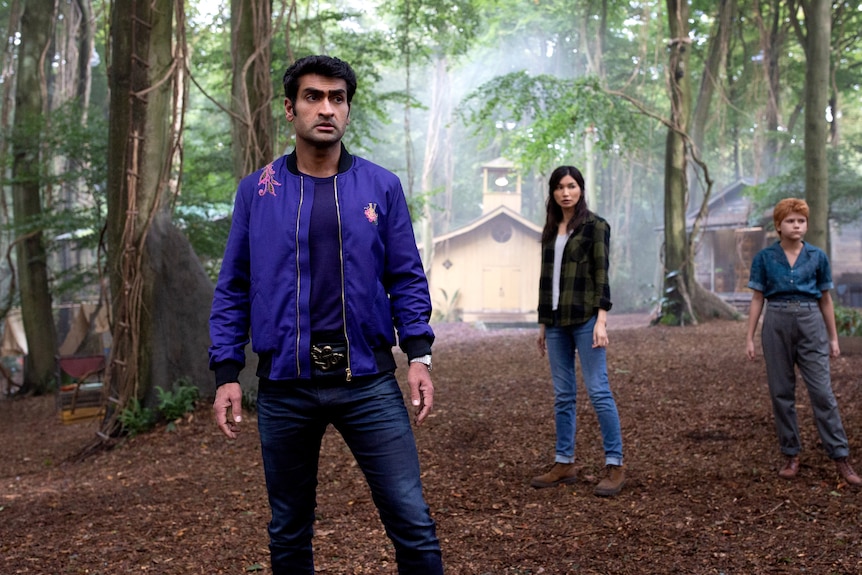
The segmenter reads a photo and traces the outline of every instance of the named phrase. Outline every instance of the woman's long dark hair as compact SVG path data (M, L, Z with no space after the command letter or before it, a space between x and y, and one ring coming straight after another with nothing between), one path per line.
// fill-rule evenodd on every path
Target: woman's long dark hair
M546 202L546 221L543 229L541 241L543 245L554 240L558 233L559 224L563 221L563 211L554 199L554 193L561 180L568 175L573 177L581 189L580 197L574 209L574 215L567 225L567 231L572 232L584 220L589 212L586 201L586 195L584 178L579 169L573 166L560 166L553 171L549 179L549 192Z

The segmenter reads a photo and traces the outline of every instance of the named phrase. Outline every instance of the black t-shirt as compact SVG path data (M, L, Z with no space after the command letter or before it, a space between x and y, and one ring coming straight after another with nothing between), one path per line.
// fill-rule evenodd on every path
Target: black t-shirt
M312 338L313 342L330 343L344 340L342 308L342 285L338 220L335 199L334 177L313 179L315 184L309 236L311 275L310 309Z

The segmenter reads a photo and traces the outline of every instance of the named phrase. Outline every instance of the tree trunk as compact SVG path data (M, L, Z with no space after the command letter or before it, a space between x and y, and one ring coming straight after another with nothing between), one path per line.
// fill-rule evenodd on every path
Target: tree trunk
M434 212L431 199L435 186L434 175L434 169L439 160L442 140L444 136L443 129L449 118L449 77L447 68L448 60L443 56L435 59L431 64L434 71L430 106L428 112L428 129L423 164L421 184L425 199L423 203L421 227L422 232L421 237L423 248L423 256L426 275L430 274L434 251L433 237L434 233Z
M702 157L704 153L704 140L713 97L720 88L720 77L726 58L733 17L736 10L736 0L720 0L718 10L718 17L709 41L707 58L701 79L699 92L691 123L692 143L695 153ZM696 178L692 177L691 194L691 203L697 205L702 202L705 189Z
M412 199L414 194L413 144L411 130L411 104L410 99L412 98L411 73L411 66L412 64L410 46L411 46L410 35L410 3L406 2L405 29L403 32L402 47L404 58L405 90L406 99L404 107L404 128L405 146L406 182L405 191L408 199Z
M91 4L91 0L78 0L77 4L81 14L81 22L79 34L76 95L82 107L83 121L87 121L92 83L91 60L94 49L93 17Z
M668 77L671 105L670 118L671 124L666 139L664 202L665 243L664 247L665 291L668 301L665 315L670 316L669 323L681 325L696 322L688 295L688 275L694 268L688 257L686 227L687 187L685 134L688 128L690 109L690 78L688 67L690 44L688 33L688 0L667 0L670 35Z
M807 30L806 53L805 153L806 177L806 200L809 206L808 230L805 240L829 253L828 238L828 219L829 201L827 152L828 124L825 114L828 100L829 88L831 22L831 3L827 0L812 0L806 4L806 26Z
M16 251L23 324L27 338L29 350L25 363L23 391L42 393L48 390L55 377L56 331L52 311L52 299L48 283L47 257L42 234L36 222L42 215L42 176L48 163L40 154L41 128L46 110L46 82L54 9L54 0L29 0L25 4L21 19L12 149L13 157L12 171L13 179L12 191L15 227L18 231Z
M232 84L232 120L234 175L237 180L273 161L273 120L271 107L273 96L271 72L272 0L231 0Z
M133 397L151 406L155 399L154 386L170 390L181 377L203 389L210 389L205 350L208 344L206 318L213 291L199 263L193 266L187 241L171 226L166 192L179 135L174 132L176 103L181 93L175 89L176 71L183 64L174 51L173 32L174 4L173 0L132 0L126 10L112 9L111 109L108 170L108 257L113 309L113 341L107 381L118 403L102 424L101 437L107 439L119 430L118 415ZM182 15L182 0L176 10Z
M0 56L0 133L7 134L12 133L11 126L13 105L14 73L14 67L10 65L18 48L11 42L7 42ZM11 38L19 32L19 26L22 9L18 0L13 0L8 7L8 18L5 38ZM12 221L10 206L11 197L6 186L0 186L0 221L7 223ZM11 158L8 153L9 145L9 138L0 138L0 174L8 174ZM5 255L14 241L14 231L8 226L3 226L0 230L0 253ZM10 282L7 292L3 293L0 305L0 314L4 318L13 305L15 291L15 286ZM0 272L4 276L11 274L13 264L4 258L0 267ZM5 282L2 287L7 288Z
M606 0L600 0L600 6L596 6L589 2L585 9L598 20L594 38L590 38L587 24L588 18L583 19L580 37L583 51L587 60L587 74L596 76L602 84L606 84L606 70L604 64L604 55L607 41L608 25L608 4ZM588 207L595 211L599 211L599 188L597 184L596 169L597 158L594 151L596 139L596 129L594 125L590 125L584 131L583 137L584 147L584 157L583 174L585 182L585 197Z
M787 34L787 19L783 17L783 0L770 0L768 13L764 14L763 5L760 1L755 3L755 19L760 34L763 75L767 85L767 98L764 122L766 138L764 143L761 163L765 179L777 175L779 169L778 158L780 150L779 125L780 97L781 93L779 60L784 49L784 45Z
M691 87L689 69L689 59L690 43L688 21L689 9L688 0L667 0L670 34L668 77L671 104L670 125L666 142L665 173L665 206L664 210L665 232L664 258L665 262L664 292L667 299L662 309L662 322L673 325L696 324L700 319L713 318L729 318L737 315L732 307L697 283L694 264L697 230L687 233L686 226L687 196L687 154L690 143L688 133L691 108ZM699 162L707 183L707 195L710 191L711 183L705 165Z

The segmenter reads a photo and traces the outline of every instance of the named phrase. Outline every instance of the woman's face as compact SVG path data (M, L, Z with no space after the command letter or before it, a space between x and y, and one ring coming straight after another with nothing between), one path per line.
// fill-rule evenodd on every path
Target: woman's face
M554 191L553 196L556 203L563 209L573 209L580 199L582 191L575 179L570 175L565 175L560 181Z

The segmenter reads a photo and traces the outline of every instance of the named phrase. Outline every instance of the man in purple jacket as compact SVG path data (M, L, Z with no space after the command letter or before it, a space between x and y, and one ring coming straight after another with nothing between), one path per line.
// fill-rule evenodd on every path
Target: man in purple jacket
M215 293L210 321L210 367L215 373L217 390L213 408L218 428L231 439L240 431L242 392L237 378L245 363L244 349L250 338L259 359L258 421L267 489L273 518L268 526L273 574L305 575L314 573L312 542L319 452L323 434L330 423L340 432L363 471L388 536L394 544L399 574L442 575L441 553L434 522L423 496L418 455L407 409L394 374L396 364L391 349L397 342L409 358L408 379L415 424L421 424L432 409L431 348L435 336L428 323L431 312L430 296L400 180L387 170L347 152L341 141L347 127L357 78L348 63L326 56L310 56L296 61L284 74L286 120L296 129L296 149L242 180L237 190L231 229Z

